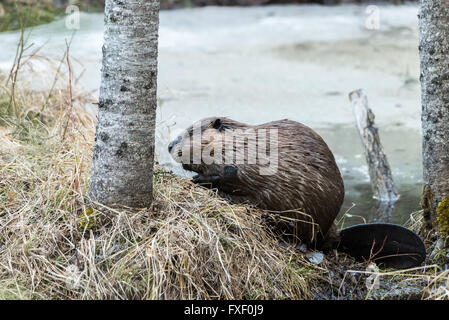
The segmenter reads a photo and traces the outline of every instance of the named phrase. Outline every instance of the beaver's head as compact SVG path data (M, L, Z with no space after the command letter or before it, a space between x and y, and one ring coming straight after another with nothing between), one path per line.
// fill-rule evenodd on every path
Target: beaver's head
M222 117L210 117L198 121L188 128L179 136L168 145L168 150L173 159L178 162L181 163L184 169L197 172L202 172L204 169L204 165L211 165L214 161L214 156L219 156L218 154L214 155L214 150L217 150L224 141L224 133L226 129L229 129L229 124L233 121Z

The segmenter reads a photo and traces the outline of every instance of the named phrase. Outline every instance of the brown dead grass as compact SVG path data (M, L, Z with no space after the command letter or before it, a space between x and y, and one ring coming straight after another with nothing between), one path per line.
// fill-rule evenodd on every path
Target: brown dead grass
M48 97L44 93L22 90L16 90L17 105L21 105L20 118L3 113L0 134L0 298L39 299L288 299L312 298L309 281L320 277L319 273L313 272L314 266L293 250L280 247L276 239L262 223L262 212L242 206L229 204L214 193L157 168L154 178L154 202L151 208L136 211L128 208L115 209L89 204L87 193L94 135L95 121L83 110L83 106L93 100L74 91L73 108L69 107L69 90L56 89L43 112L40 108ZM4 85L4 95L9 93Z

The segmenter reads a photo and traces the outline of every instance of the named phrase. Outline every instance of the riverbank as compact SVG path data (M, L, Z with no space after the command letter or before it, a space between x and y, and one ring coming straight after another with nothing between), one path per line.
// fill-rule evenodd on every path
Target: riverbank
M69 4L78 6L80 10L87 12L103 12L105 0L79 0L75 1L61 0L31 0L27 1L5 0L0 4L0 32L16 30L22 27L27 28L51 22L65 14L65 9ZM160 4L161 10L210 6L254 6L284 4L294 4L315 3L329 5L333 5L345 3L362 3L371 1L341 0L244 0L161 0ZM392 0L386 0L381 3L390 3L397 4L414 1Z
M351 258L335 251L326 255L305 249L280 246L268 223L269 219L264 212L244 205L232 205L217 196L213 191L202 188L157 166L154 177L154 202L150 208L136 210L92 206L87 195L96 119L85 110L92 99L90 95L68 84L68 74L57 74L53 90L30 90L19 70L14 87L4 74L0 79L0 299L421 299L448 298L447 291L449 272L432 260L424 267L400 271L368 269L368 263L357 263ZM419 228L421 214L417 213L410 228Z
M53 21L64 13L63 9L57 7L46 1L37 1L33 4L19 3L17 1L9 0L0 3L0 32L19 29L23 26L25 28L42 24L49 23Z

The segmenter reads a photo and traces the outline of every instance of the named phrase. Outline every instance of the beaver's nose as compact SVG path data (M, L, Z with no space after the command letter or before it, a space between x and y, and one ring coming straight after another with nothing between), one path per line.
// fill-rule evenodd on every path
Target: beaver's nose
M175 141L173 141L169 143L168 148L169 154L173 148L174 144L175 146Z
M170 153L174 146L176 144L180 142L182 138L181 136L178 136L175 140L169 143L168 148L169 153Z

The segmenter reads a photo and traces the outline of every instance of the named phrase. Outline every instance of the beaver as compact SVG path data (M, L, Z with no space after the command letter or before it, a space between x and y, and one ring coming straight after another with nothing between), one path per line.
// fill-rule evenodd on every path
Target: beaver
M417 234L402 226L388 223L371 223L353 226L337 231L335 221L344 200L344 186L341 174L331 151L323 139L312 129L300 123L286 119L253 126L223 117L209 117L196 122L169 144L168 150L174 160L182 164L183 169L198 173L191 179L195 183L217 189L220 195L236 203L245 202L257 207L282 216L288 222L276 224L296 239L322 250L336 249L352 256L359 261L375 261L388 267L399 268L408 268L418 266L424 261L426 254L425 246L422 240Z
M247 202L261 209L275 212L293 222L291 233L303 242L316 245L321 244L326 237L342 205L344 197L344 187L343 180L333 154L321 136L307 126L292 120L285 119L253 126L223 117L211 117L199 121L190 127L180 136L169 144L169 152L175 160L182 163L183 168L197 173L192 181L218 189L221 195L235 202ZM197 140L193 135L198 132Z

